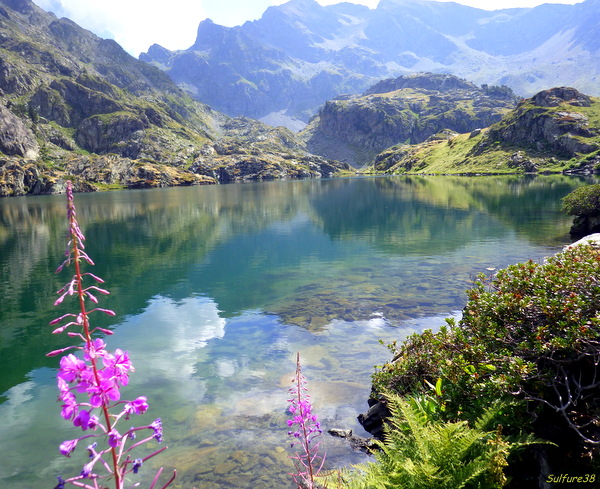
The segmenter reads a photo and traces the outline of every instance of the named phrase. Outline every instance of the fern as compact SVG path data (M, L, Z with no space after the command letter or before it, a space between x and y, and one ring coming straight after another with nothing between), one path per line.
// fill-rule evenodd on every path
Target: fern
M391 413L384 442L378 442L380 451L375 454L376 461L355 466L353 470L346 470L325 479L324 485L328 488L365 489L495 489L500 488L507 482L502 469L508 465L507 456L518 447L538 442L529 437L524 437L516 442L509 442L502 437L499 426L497 430L488 428L498 416L501 406L497 405L488 408L472 427L466 422L445 422L433 421L419 402L390 394L388 400Z

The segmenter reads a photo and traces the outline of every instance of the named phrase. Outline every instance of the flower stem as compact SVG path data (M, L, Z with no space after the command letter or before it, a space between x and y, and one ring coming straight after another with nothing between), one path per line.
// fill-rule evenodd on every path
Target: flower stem
M72 241L73 257L75 269L75 274L79 304L82 318L82 323L87 351L90 352L93 346L88 317L85 305L85 295L83 289L83 282L80 264L79 237L74 230L76 226L74 212L70 214L70 232ZM122 489L122 485L118 463L118 458L115 447L111 447L110 451L114 469L115 485L116 489ZM107 404L103 401L101 407L106 424L107 432L111 432L112 426ZM101 386L95 355L90 355L90 360L96 385Z

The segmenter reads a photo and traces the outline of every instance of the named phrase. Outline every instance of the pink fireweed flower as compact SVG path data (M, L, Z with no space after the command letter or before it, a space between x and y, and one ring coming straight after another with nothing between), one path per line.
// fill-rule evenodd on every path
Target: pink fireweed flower
M61 416L66 420L72 420L76 413L79 405L76 401L74 395L73 398L68 400L63 404L61 406Z
M118 384L116 384L113 378L109 377L110 378L101 379L99 384L89 386L86 390L90 397L90 404L95 408L99 408L103 406L107 406L112 402L120 400L120 392Z
M81 427L82 431L87 431L88 429L95 430L99 424L99 420L97 416L91 414L91 410L87 410L81 409L73 421L73 425L76 427Z
M118 431L114 429L108 433L108 444L113 448L117 447L122 437Z
M291 474L298 488L316 489L315 479L319 474L323 466L325 458L318 453L319 443L313 443L314 439L322 434L321 426L317 416L313 414L305 378L301 371L300 357L298 352L296 366L296 373L293 380L293 385L289 391L292 397L288 400L290 404L288 411L294 416L286 422L289 428L295 427L295 430L288 431L288 435L295 438L290 447L297 447L295 452L291 457L296 465L296 473Z
M125 419L129 419L131 414L142 414L146 412L149 407L146 396L141 396L126 404L124 408L125 415Z
M85 479L89 477L92 473L93 468L95 461L96 460L84 465L80 474L81 477Z
M68 383L81 379L84 374L88 369L88 364L71 353L61 358L60 363L60 368L57 376Z
M84 351L84 359L87 361L100 357L102 357L107 354L106 348L106 344L101 338L96 338L88 343Z
M144 414L148 409L146 396L140 396L132 401L122 401L120 388L129 384L129 373L134 371L128 352L120 349L109 352L103 339L96 337L99 333L109 335L113 332L105 328L90 326L89 315L93 312L101 312L114 317L115 311L98 307L86 310L87 299L97 305L99 295L108 295L109 291L94 285L84 286L84 279L91 279L98 283L104 283L103 279L89 272L82 273L81 266L84 262L93 265L93 261L84 250L85 237L77 222L71 181L67 183L67 213L69 224L69 238L63 263L58 267L57 272L70 265L74 266L75 274L57 293L56 305L62 304L69 296L78 300L79 311L75 314L71 313L65 314L51 321L49 325L59 325L52 333L61 333L71 326L73 328L65 334L80 341L83 346L73 345L50 352L46 356L56 356L72 349L83 350L79 355L70 353L61 358L57 374L58 399L61 403L61 416L83 431L93 430L98 433L85 434L77 439L64 441L58 448L64 456L70 457L78 442L86 438L104 439L104 448L98 448L98 441L88 446L89 462L85 464L79 475L68 479L58 476L57 489L64 489L66 484L92 489L106 486L100 479L112 479L115 489L124 489L124 477L131 472L137 473L145 460L162 452L166 447L160 449L142 459L131 460L130 451L153 439L162 442L162 425L159 418L150 425L138 428L133 427L122 436L115 426L123 416L127 419L132 414ZM155 433L146 439L125 447L126 440L134 438L134 431L149 428ZM150 485L150 489L154 488L162 472L160 468ZM96 462L101 472L105 470L106 474L94 473ZM126 404L120 413L114 412L120 404ZM84 484L80 479L93 479L94 483ZM162 488L168 487L175 478L175 474Z
M120 349L116 349L114 354L106 354L103 358L103 364L107 372L114 377L114 379L124 386L128 384L129 379L128 374L129 371L134 371L134 369L129 358L129 355L127 351L124 352Z

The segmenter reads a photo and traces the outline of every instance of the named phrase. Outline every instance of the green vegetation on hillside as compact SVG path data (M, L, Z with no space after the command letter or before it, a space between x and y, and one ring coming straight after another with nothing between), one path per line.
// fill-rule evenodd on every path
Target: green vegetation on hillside
M586 172L597 171L600 167L600 99L586 96L570 88L556 88L541 92L530 99L526 99L499 121L488 128L412 146L394 146L383 152L375 160L372 171L384 173L434 173L443 174L553 172Z

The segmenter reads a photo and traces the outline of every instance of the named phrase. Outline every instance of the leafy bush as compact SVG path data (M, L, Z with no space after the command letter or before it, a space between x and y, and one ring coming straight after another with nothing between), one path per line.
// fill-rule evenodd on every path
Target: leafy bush
M600 214L600 184L594 184L580 187L573 191L563 198L562 210L569 215L580 216Z
M467 292L469 299L458 324L451 321L437 332L428 331L410 337L401 345L389 345L395 355L393 361L383 366L374 376L374 388L382 392L391 389L402 395L418 393L442 379L441 418L446 420L475 419L492 403L499 399L521 400L512 410L513 418L503 422L515 430L531 427L535 417L526 414L534 409L538 417L543 410L559 414L563 429L573 433L582 443L581 452L600 441L600 428L596 422L600 414L600 400L595 392L600 381L600 253L590 245L579 245L549 258L542 264L531 261L510 266L491 277L480 276L474 287Z

